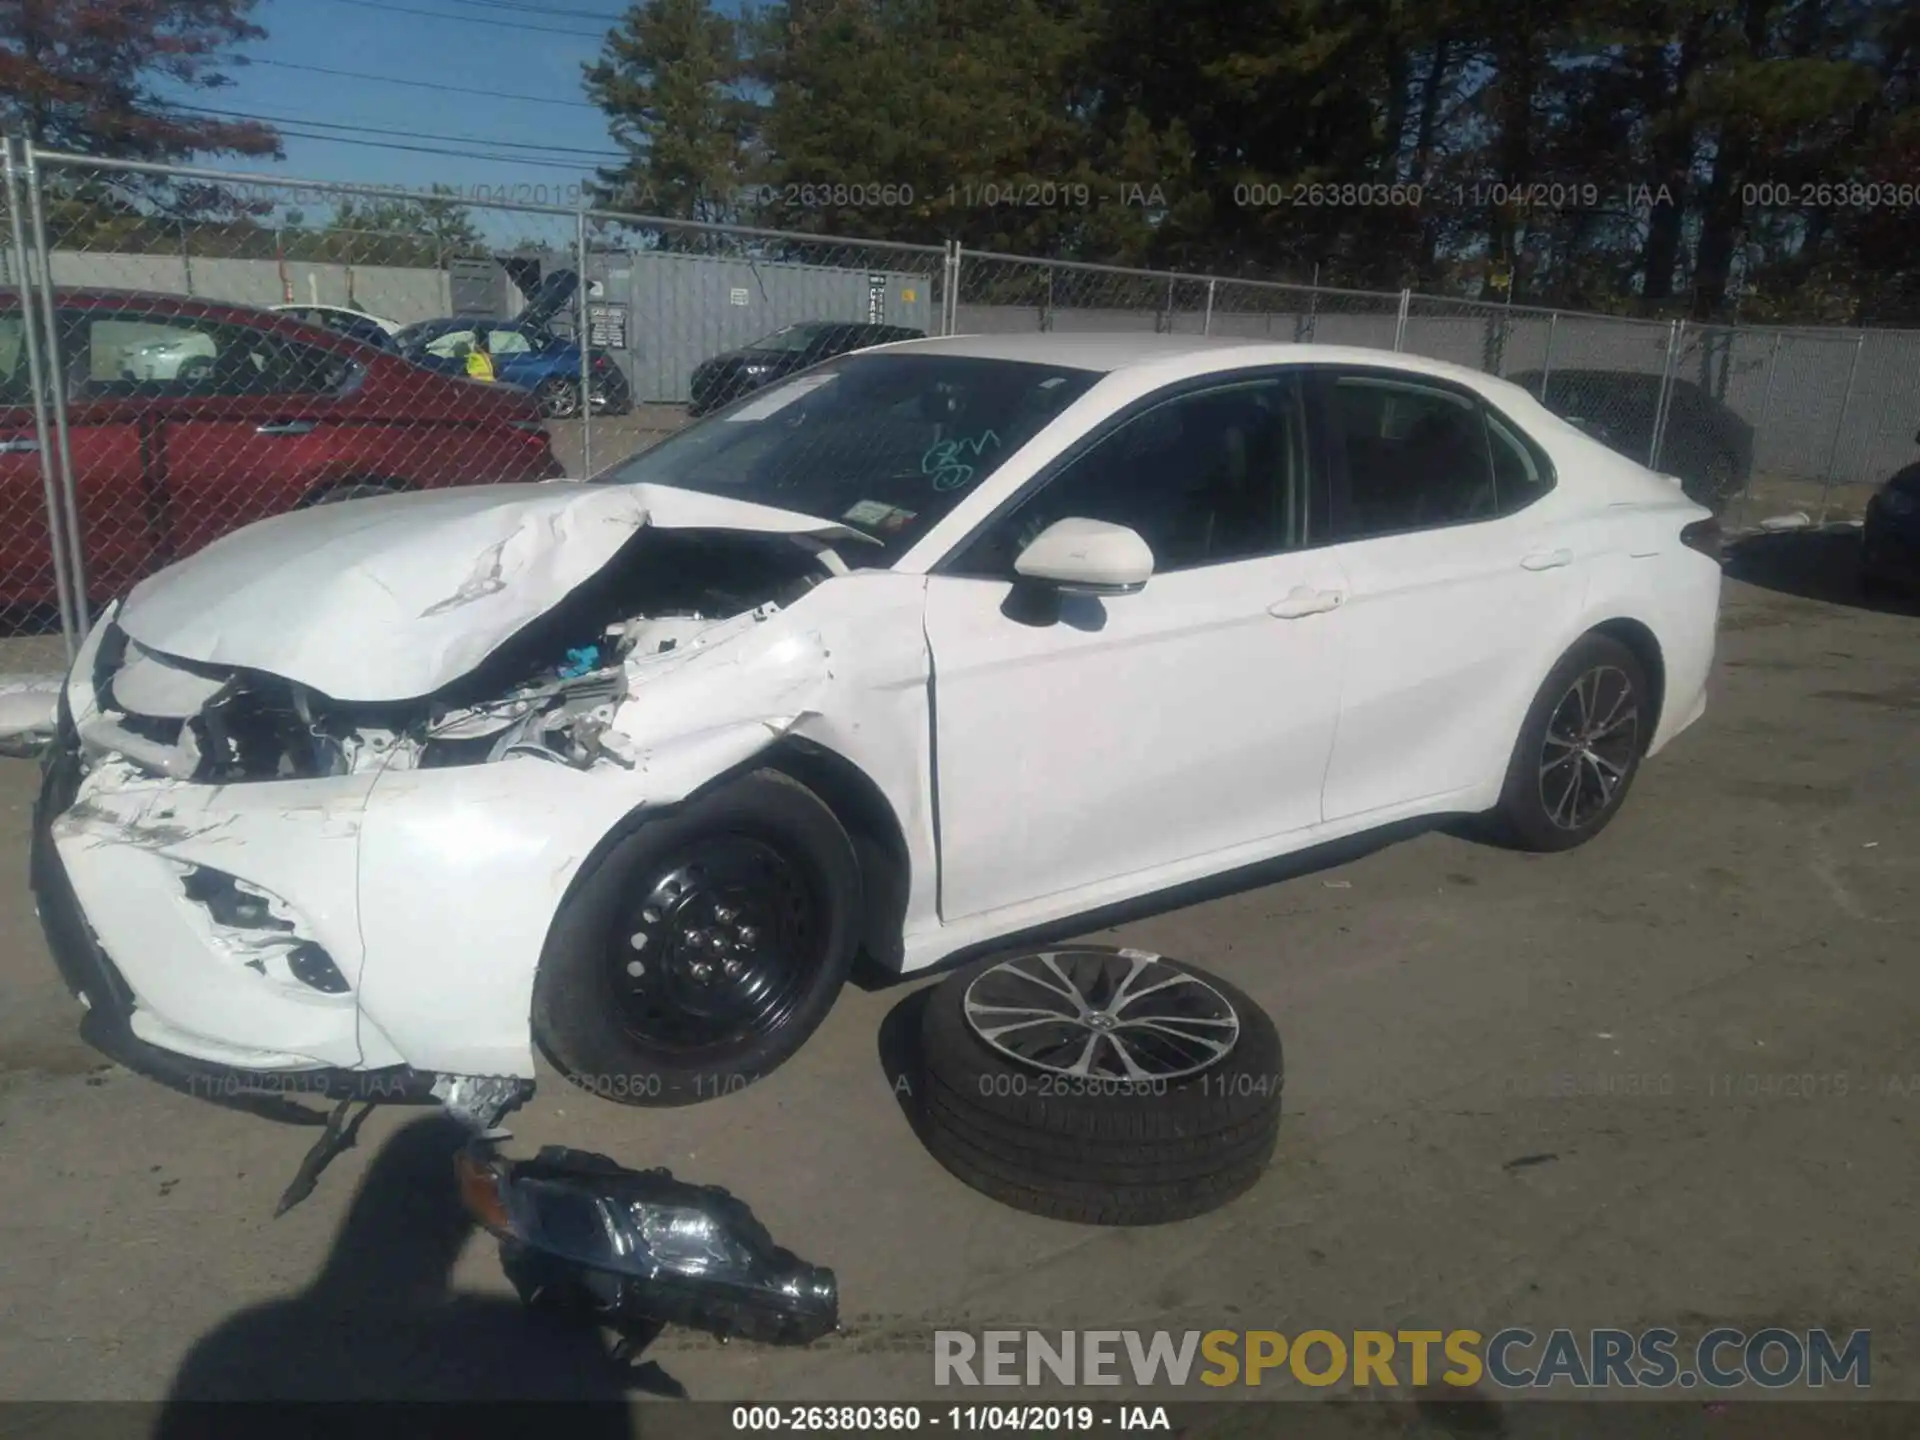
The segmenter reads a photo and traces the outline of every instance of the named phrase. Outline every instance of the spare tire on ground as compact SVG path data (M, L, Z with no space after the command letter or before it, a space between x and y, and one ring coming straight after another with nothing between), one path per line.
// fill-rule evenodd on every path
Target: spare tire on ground
M1067 945L980 961L959 970L929 992L922 1017L919 1115L922 1138L935 1157L965 1183L1015 1208L1066 1220L1105 1225L1147 1225L1190 1218L1218 1207L1250 1188L1269 1163L1277 1136L1283 1078L1281 1043L1271 1019L1241 990L1186 963L1137 950Z

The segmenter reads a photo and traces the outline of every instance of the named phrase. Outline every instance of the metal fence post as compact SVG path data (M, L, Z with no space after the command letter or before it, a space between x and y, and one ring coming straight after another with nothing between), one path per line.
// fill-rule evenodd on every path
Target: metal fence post
M1743 510L1750 505L1753 477L1759 450L1759 429L1765 426L1772 413L1772 406L1779 359L1783 338L1781 332L1775 331L1772 338L1762 402L1759 412L1759 425L1755 432L1754 454L1750 457L1739 500Z
M943 259L943 299L941 329L942 335L951 335L956 332L961 270L961 246L959 241L947 241L947 252Z
M21 293L22 335L31 390L35 432L34 445L41 470L49 546L64 642L69 662L76 655L81 638L63 540L64 527L56 460L53 451L38 327L33 310L33 272L26 239L15 142L12 136L0 137L4 145L5 196L10 220L13 263Z
M1649 469L1658 469L1658 461L1664 438L1664 432L1670 403L1671 391L1683 322L1670 320L1668 340L1654 418L1647 463Z
M1211 320L1214 308L1217 280L1209 277L1207 284L1207 290L1202 332L1203 335L1209 335L1211 330Z
M592 447L593 407L592 393L591 336L589 321L589 294L591 286L588 255L586 210L583 206L576 211L576 270L578 278L576 292L576 326L580 355L580 381L582 465L582 478L589 478L593 473Z
M1857 338L1854 354L1848 370L1847 383L1823 478L1820 509L1815 525L1824 526L1828 515L1831 492L1841 444L1867 334L1862 330Z
M1410 308L1411 293L1410 289L1404 289L1400 292L1393 348L1396 353L1403 351Z
M1545 403L1548 383L1551 373L1558 317L1558 311L1552 311L1549 316L1537 398L1541 403Z
M73 463L54 287L51 250L47 244L42 183L34 147L30 141L24 144L26 189L28 193L33 245L38 254L44 278L40 296L46 343L48 393L52 408L61 483L61 508L76 631L83 635L90 629L86 575L76 497L76 477Z

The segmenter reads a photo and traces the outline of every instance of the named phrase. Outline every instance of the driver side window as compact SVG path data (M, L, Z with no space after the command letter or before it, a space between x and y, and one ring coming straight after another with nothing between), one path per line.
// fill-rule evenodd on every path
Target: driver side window
M957 574L1010 579L1018 553L1052 523L1070 517L1095 519L1130 527L1148 543L1157 574L1274 554L1306 544L1306 443L1299 385L1292 377L1274 377L1214 387L1177 396L1131 418L1106 434L976 539L954 568Z

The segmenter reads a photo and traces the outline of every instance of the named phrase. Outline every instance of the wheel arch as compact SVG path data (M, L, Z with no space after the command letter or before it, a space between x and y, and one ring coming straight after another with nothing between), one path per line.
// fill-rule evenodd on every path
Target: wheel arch
M1605 636L1623 645L1633 653L1645 672L1650 692L1648 704L1651 714L1650 721L1641 727L1643 754L1659 728L1666 699L1666 668L1662 648L1653 630L1641 620L1622 616L1603 621L1593 626L1585 633Z
M814 792L835 816L852 840L862 882L861 954L865 961L897 974L904 958L903 931L911 880L911 859L903 825L883 790L864 770L837 752L790 735L777 741L755 759L755 765L779 770Z
M638 828L679 810L755 770L772 769L812 791L836 818L853 844L862 889L861 958L887 975L899 973L904 955L903 930L912 877L911 853L897 812L879 785L854 762L828 748L788 734L712 776L674 801L640 803L607 828L575 865L549 922L549 931L583 879L613 847Z

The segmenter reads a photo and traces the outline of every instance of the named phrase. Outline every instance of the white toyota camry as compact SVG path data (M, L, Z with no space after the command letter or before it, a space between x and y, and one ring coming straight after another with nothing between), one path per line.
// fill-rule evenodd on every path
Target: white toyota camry
M403 494L315 508L253 524L147 580L94 627L68 678L36 828L34 880L48 934L98 1044L162 1074L263 1076L332 1093L529 1080L537 1045L579 1082L620 1101L678 1104L736 1088L784 1062L823 1019L857 957L910 972L1023 935L1087 928L1088 917L1287 853L1418 817L1488 813L1516 844L1560 851L1592 838L1619 809L1640 764L1702 714L1721 584L1716 523L1678 487L1584 436L1504 381L1441 363L1368 350L1155 336L1031 335L920 340L838 358L697 423L594 481Z

